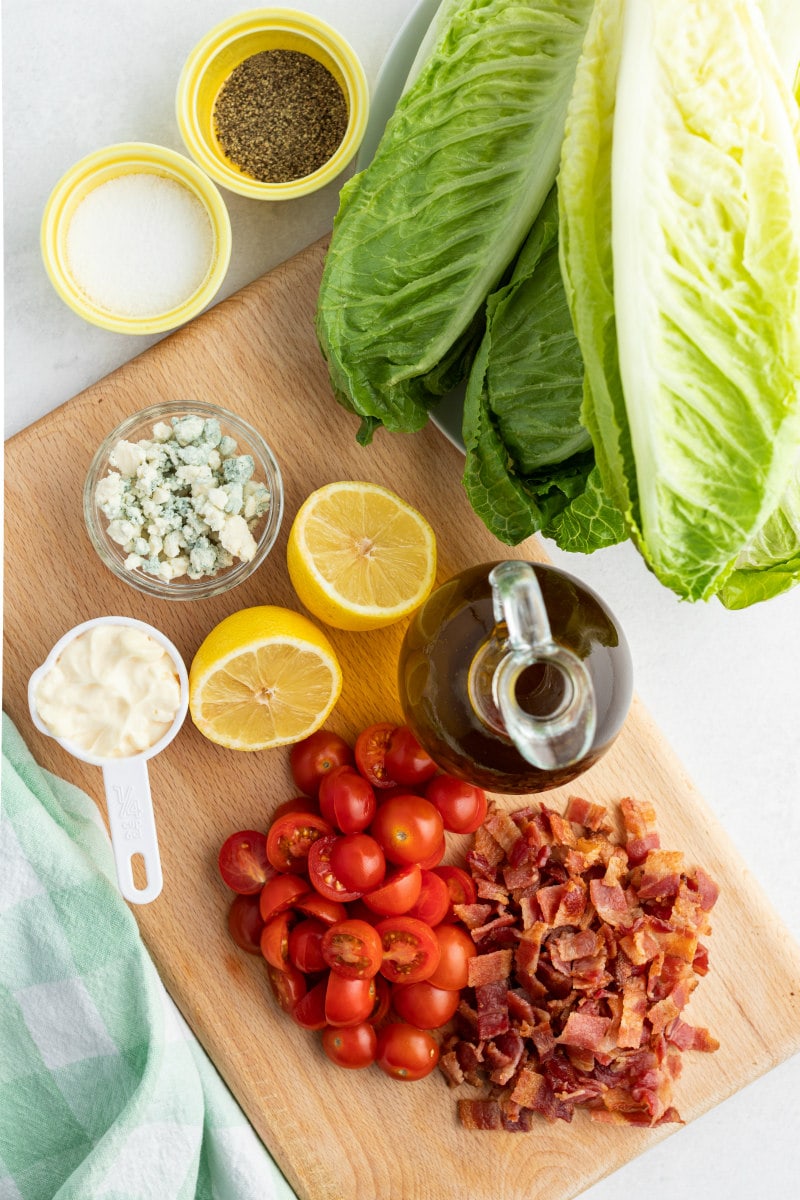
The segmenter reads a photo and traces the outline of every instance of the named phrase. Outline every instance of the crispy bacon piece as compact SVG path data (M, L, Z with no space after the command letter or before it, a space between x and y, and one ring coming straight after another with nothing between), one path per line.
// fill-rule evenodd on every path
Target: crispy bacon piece
M603 806L571 796L564 817L549 808L530 805L510 816L492 808L467 857L480 901L455 910L470 930L478 952L469 964L469 984L454 1018L455 1033L444 1044L440 1065L450 1084L490 1085L490 1096L458 1103L464 1127L525 1131L536 1116L570 1121L577 1106L589 1108L593 1120L651 1126L681 1119L672 1101L684 1051L713 1052L719 1044L708 1030L690 1025L682 1015L700 978L708 972L708 952L703 939L710 932L709 915L720 889L701 867L688 870L680 853L661 849L652 804L630 798L621 801L625 846L610 840L612 823Z
M565 814L567 820L595 831L610 832L612 827L606 810L602 805L596 804L577 796L570 796Z

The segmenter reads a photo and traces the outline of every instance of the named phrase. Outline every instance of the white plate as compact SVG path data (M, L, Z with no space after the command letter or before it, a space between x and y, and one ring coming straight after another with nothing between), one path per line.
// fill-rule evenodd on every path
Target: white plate
M421 43L442 0L420 0L402 25L388 51L377 78L370 104L370 114L366 131L356 161L357 170L362 170L371 162L389 119L403 91L409 72ZM450 441L461 451L465 450L462 433L463 403L466 384L462 384L437 402L430 415L433 422Z

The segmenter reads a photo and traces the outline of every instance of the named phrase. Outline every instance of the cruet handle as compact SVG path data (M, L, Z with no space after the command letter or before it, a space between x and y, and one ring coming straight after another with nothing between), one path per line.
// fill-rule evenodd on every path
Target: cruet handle
M501 715L508 734L525 760L542 770L553 770L571 765L581 759L592 745L596 726L595 694L592 680L584 663L572 650L554 641L542 592L533 567L522 561L503 561L490 571L495 621L506 623L508 651L499 662L492 679L493 699ZM564 688L562 698L553 712L537 716L525 711L518 702L516 688L521 672L536 663L548 663L563 675Z

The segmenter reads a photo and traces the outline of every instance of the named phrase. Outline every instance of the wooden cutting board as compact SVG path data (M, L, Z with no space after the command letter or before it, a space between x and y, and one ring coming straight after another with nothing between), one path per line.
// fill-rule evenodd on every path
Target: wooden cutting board
M368 449L355 443L357 420L334 403L312 327L315 298L325 246L319 242L11 439L6 448L5 706L41 764L82 787L103 806L101 772L82 765L34 730L27 711L26 680L64 631L82 620L108 613L136 616L162 628L189 661L206 632L222 617L245 606L268 602L298 607L285 568L286 537L294 514L309 491L344 477L377 481L394 489L428 516L438 536L440 582L469 564L510 556L471 512L460 483L463 458L432 425L416 435L379 435ZM599 1126L580 1113L572 1125L539 1123L529 1135L466 1132L457 1124L455 1098L438 1073L416 1084L400 1085L374 1070L347 1073L327 1062L315 1036L296 1028L271 1000L262 961L239 952L228 938L224 919L231 897L215 873L221 841L236 828L265 827L273 807L293 794L285 750L241 755L209 743L188 723L150 770L165 877L164 891L155 903L135 910L142 935L170 992L302 1200L567 1200L673 1131ZM269 559L249 582L215 600L181 604L148 600L105 570L91 548L81 517L81 489L94 448L123 417L154 402L188 397L221 403L257 425L276 451L286 482L284 529ZM800 1048L800 949L790 938L744 864L638 701L612 751L572 789L603 803L631 794L654 801L664 844L705 867L723 886L710 943L712 969L693 997L688 1017L716 1032L722 1047L715 1055L688 1054L676 1101L685 1120L692 1120ZM376 719L401 719L394 674L404 624L370 634L329 633L344 668L344 690L330 725L348 738ZM534 540L511 553L520 557L545 557ZM548 801L563 806L567 793L552 792Z

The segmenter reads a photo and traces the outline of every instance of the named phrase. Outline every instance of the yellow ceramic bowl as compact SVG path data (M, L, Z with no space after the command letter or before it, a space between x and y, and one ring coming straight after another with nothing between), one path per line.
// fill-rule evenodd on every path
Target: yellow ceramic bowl
M350 46L336 31L317 17L290 9L268 8L247 11L218 25L193 49L182 71L177 90L177 121L186 146L197 163L218 183L236 193L256 199L281 200L307 195L333 180L350 161L358 149L366 127L369 103L367 82L361 63ZM216 98L230 74L241 62L259 52L280 49L307 53L328 69L344 91L348 109L348 123L344 138L331 158L314 172L295 181L280 183L262 183L243 172L226 157L216 138L213 115Z
M57 183L46 204L41 227L41 248L46 270L56 291L73 310L88 321L110 331L134 334L151 334L176 328L197 315L213 298L221 286L229 264L231 249L231 228L227 208L215 185L185 156L167 148L147 143L130 142L113 145L88 155L75 164ZM66 247L69 225L79 205L92 190L102 184L127 174L151 173L174 180L188 189L201 204L209 216L213 235L212 250L206 273L200 286L179 305L140 318L121 315L95 304L77 284L70 270Z

